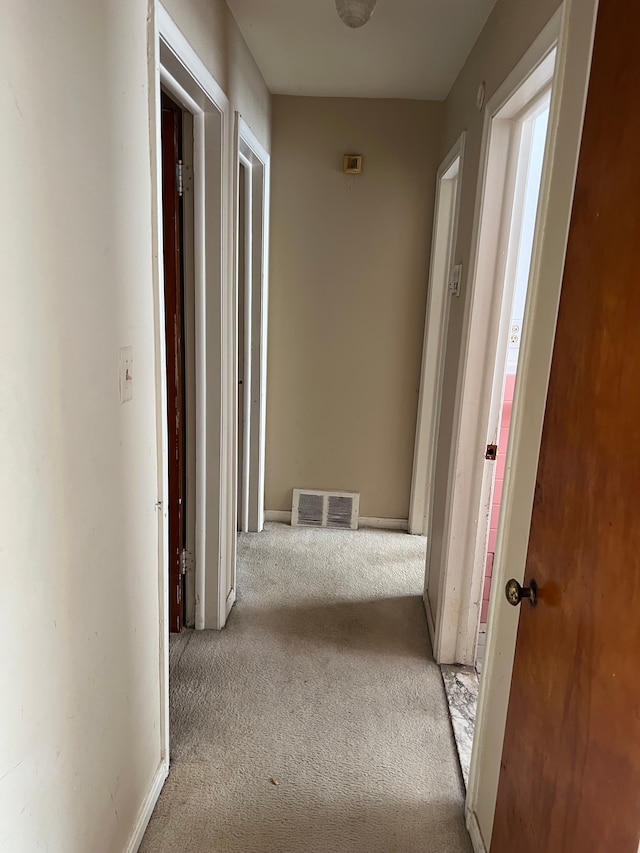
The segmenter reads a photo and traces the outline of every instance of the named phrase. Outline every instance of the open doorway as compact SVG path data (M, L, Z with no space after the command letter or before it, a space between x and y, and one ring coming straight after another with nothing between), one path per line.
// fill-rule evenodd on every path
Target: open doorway
M408 526L409 533L427 536L438 420L442 391L443 371L449 318L450 298L459 295L461 267L453 265L458 221L465 136L463 132L438 169L431 261L429 281L414 454Z
M483 668L489 602L497 536L504 484L504 476L513 402L524 320L534 235L549 117L550 91L546 90L528 107L520 119L518 130L519 139L514 146L514 154L517 158L516 176L503 293L502 318L494 371L490 420L490 430L494 438L487 445L486 459L495 464L489 466L490 494L487 513L486 505L480 508L484 516L481 526L486 527L487 514L490 521L484 559L483 588L475 666L479 676Z
M162 773L166 776L169 764L169 673L192 635L182 627L222 629L226 616L222 597L224 574L233 557L235 516L233 454L235 344L233 286L228 262L231 257L232 217L224 215L230 183L231 160L224 145L229 119L228 99L159 1L153 4L155 86L151 93L150 109L156 120L152 146L154 220L153 231L155 266L155 346L158 455L158 512L160 617L159 638L160 699L162 727Z
M264 525L264 478L265 456L267 321L268 299L268 226L270 157L242 117L236 113L236 291L237 407L237 529L241 532L260 532Z
M473 285L468 352L461 402L461 441L453 478L456 485L451 498L450 518L461 519L463 506L467 514L464 526L458 520L446 543L445 562L435 622L435 651L441 665L464 779L469 777L479 685L478 675L483 669L490 598L503 592L492 581L501 506L507 497L505 474L512 405L516 391L517 370L526 319L532 252L538 219L540 188L547 141L550 102L556 51L551 48L495 111L488 112L486 165L478 231L478 251ZM456 474L464 464L478 491L460 488L464 479ZM458 620L443 617L444 612L460 614ZM466 455L465 447L474 448L475 455Z
M166 425L168 440L168 486L166 506L168 521L169 559L169 633L180 633L184 627L193 627L195 619L195 594L192 553L194 548L195 526L194 500L195 494L195 416L193 247L192 138L192 116L163 89L161 93L162 206L163 238L165 375L166 385Z
M237 528L239 532L248 530L248 467L249 455L244 451L248 443L246 433L250 423L250 396L245 391L250 385L250 358L246 351L249 338L246 333L246 324L249 317L245 307L246 296L250 291L250 282L246 279L251 267L250 251L251 245L250 222L247 221L247 214L251 207L250 199L247 199L247 192L250 186L251 175L245 159L240 157L238 170L237 271L237 310L238 318L237 325L238 403L237 458Z
M262 532L264 525L264 482L265 460L267 321L268 303L268 234L270 157L241 116L236 112L235 143L235 302L236 426L235 434L236 518L236 534ZM227 567L224 591L225 621L235 601L237 593L236 538L232 559Z

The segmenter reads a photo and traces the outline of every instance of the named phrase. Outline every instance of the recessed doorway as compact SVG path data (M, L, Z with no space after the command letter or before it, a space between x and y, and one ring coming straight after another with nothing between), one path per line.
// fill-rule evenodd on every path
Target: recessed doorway
M264 525L264 479L265 457L267 319L268 301L268 229L270 157L241 116L236 114L236 276L237 406L238 418L237 441L237 529L241 532L260 532Z
M507 497L508 481L505 476L512 407L517 388L517 371L526 320L533 244L539 221L539 198L547 142L550 104L556 54L553 47L490 117L487 133L487 148L483 198L478 233L478 255L474 278L467 367L461 405L464 415L474 411L475 423L468 429L476 455L466 460L479 486L475 503L471 505L471 492L453 494L454 511L460 512L461 501L467 501L469 520L464 537L452 535L442 587L430 591L436 605L434 643L437 658L441 664L464 779L469 780L480 676L483 670L490 598L503 592L492 580L501 506ZM459 614L459 619L444 618L444 613ZM457 465L466 464L459 453Z
M510 233L508 238L507 259L504 281L502 319L494 370L489 435L486 457L492 464L488 466L490 501L482 506L484 528L489 517L489 531L484 552L484 565L478 639L475 664L477 672L481 675L484 657L489 602L492 585L492 573L504 484L504 478L512 410L523 329L533 243L549 117L550 91L546 91L535 101L519 120L518 137L514 147L517 164Z
M191 141L192 135L192 116L166 92L161 91L162 194L162 216L164 292L164 322L166 401L166 425L168 440L168 488L166 506L168 521L169 633L180 633L184 627L194 625L194 605L193 572L190 570L187 588L187 568L192 569L192 534L194 530L193 507L195 455L191 438L194 433L187 409L194 410L193 351L193 279L188 273L192 270L193 247L191 227L187 238L187 226L192 223L193 214ZM191 287L186 287L187 278Z

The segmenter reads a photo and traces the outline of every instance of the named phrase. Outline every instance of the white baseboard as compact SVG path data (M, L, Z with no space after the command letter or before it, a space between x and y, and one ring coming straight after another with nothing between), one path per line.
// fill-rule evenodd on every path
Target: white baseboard
M486 847L483 840L477 818L476 814L473 811L467 810L467 826L472 843L474 853L487 853Z
M137 853L154 809L169 772L168 762L163 759L158 767L150 788L142 804L130 839L125 849L125 853Z
M265 510L264 514L264 518L265 522L277 522L281 523L290 524L291 522L291 511Z
M368 528L392 530L407 531L408 529L408 520L404 519L387 518L365 517L359 517L359 528Z
M225 607L225 622L228 617L234 604L235 604L237 593L235 586L229 594L226 600Z
M403 519L366 517L359 517L359 528L370 528L406 531L408 530L408 521ZM265 510L264 517L266 522L275 522L291 524L291 511Z

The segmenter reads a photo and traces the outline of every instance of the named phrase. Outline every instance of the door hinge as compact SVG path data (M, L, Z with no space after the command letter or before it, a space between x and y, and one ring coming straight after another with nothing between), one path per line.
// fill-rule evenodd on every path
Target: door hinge
M182 180L183 192L190 193L193 189L193 165L183 164L182 167Z
M186 575L188 566L189 558L189 553L187 549L182 549L180 557L180 567L182 575Z
M488 460L495 461L497 457L498 450L498 446L495 444L489 444L486 448L485 458Z
M176 171L177 191L179 197L183 196L184 185L183 180L183 164L182 160L178 160L176 167Z

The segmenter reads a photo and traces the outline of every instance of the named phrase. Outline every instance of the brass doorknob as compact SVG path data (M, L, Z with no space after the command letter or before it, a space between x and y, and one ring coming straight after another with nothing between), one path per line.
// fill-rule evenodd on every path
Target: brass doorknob
M514 579L510 579L507 583L505 589L505 595L508 602L513 606L517 606L523 599L527 599L533 607L537 604L537 583L532 579L528 587L523 587Z

